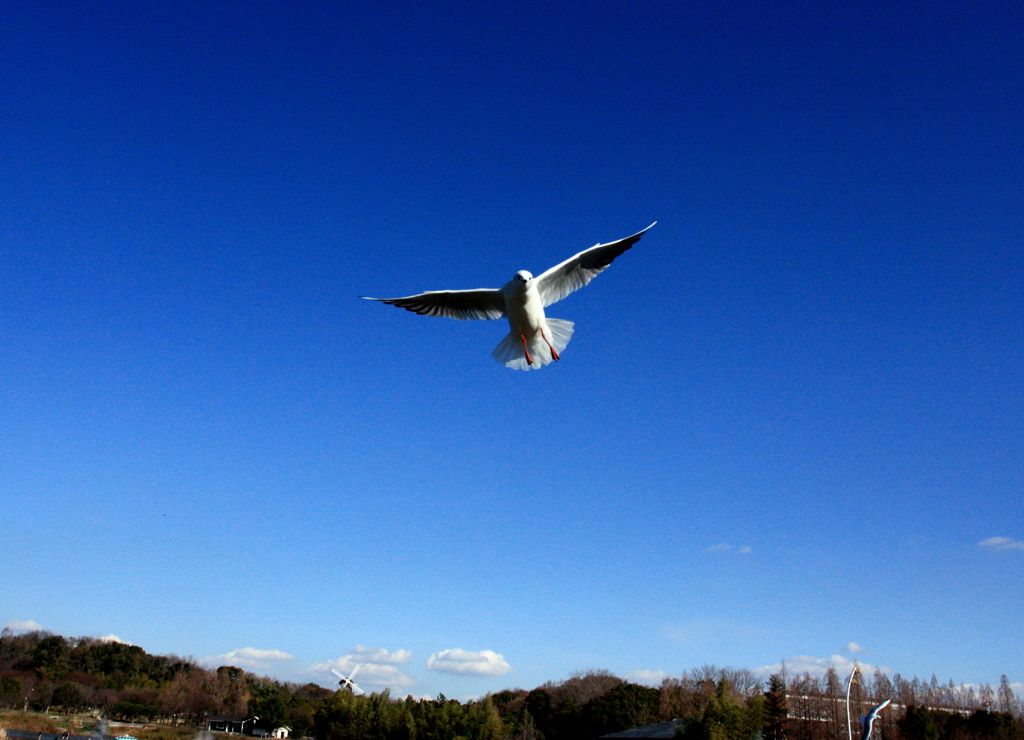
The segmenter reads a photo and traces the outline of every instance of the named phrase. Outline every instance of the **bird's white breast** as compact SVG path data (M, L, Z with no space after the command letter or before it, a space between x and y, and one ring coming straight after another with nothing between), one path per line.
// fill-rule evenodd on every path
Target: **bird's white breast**
M529 337L539 331L544 325L545 315L543 304L535 283L532 279L525 283L519 282L514 279L502 287L506 311L511 331L515 334L525 334Z

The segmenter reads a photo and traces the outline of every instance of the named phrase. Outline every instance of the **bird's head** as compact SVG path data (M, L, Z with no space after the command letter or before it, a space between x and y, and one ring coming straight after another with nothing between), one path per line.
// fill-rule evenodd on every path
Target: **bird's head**
M529 272L524 270L519 270L515 275L513 279L518 283L527 284L533 279L533 275Z

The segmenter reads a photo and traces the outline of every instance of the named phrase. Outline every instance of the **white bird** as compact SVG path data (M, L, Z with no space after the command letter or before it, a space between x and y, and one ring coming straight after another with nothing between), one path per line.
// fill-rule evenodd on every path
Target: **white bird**
M559 359L574 331L573 322L546 317L544 308L562 299L587 284L625 251L631 248L653 224L641 231L618 241L597 245L581 252L535 277L528 271L520 270L502 288L490 289L431 291L407 297L381 299L362 296L369 300L375 300L427 316L441 316L463 320L508 318L510 332L491 353L495 360L511 368L524 370L537 369Z
M885 700L885 701L871 709L868 714L861 718L862 730L862 736L861 740L868 740L872 730L873 723L879 712L889 704L891 700Z
M348 677L345 676L337 670L332 668L331 671L340 679L338 683L339 690L347 689L354 694L364 694L363 690L356 685L353 679L361 666L357 664Z

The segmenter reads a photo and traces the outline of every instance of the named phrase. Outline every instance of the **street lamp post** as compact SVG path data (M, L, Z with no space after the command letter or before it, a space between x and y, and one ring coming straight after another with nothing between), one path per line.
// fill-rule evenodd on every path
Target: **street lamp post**
M856 675L861 672L859 665L855 660L854 664L854 668L849 680L846 695L846 712L847 718L848 740L852 740L852 728L849 705L850 691L855 680Z

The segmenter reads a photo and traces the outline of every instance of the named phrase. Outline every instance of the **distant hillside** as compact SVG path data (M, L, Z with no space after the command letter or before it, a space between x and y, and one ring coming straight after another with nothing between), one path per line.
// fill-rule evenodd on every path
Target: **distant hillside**
M226 665L211 671L189 658L150 655L140 647L92 638L67 638L40 631L17 634L5 629L0 635L0 708L72 713L87 710L112 719L199 727L213 714L257 716L261 725L291 727L292 737L314 736L321 740L587 740L639 726L680 719L679 740L846 740L846 690L852 688L850 711L854 722L876 703L891 700L874 725L872 740L1024 740L1023 707L1004 676L998 688L957 686L884 675L862 676L850 687L831 669L824 677L773 675L768 683L747 670L705 666L665 680L659 688L631 684L605 671L590 671L532 689L508 689L475 701L392 699L387 691L367 696L278 681Z

